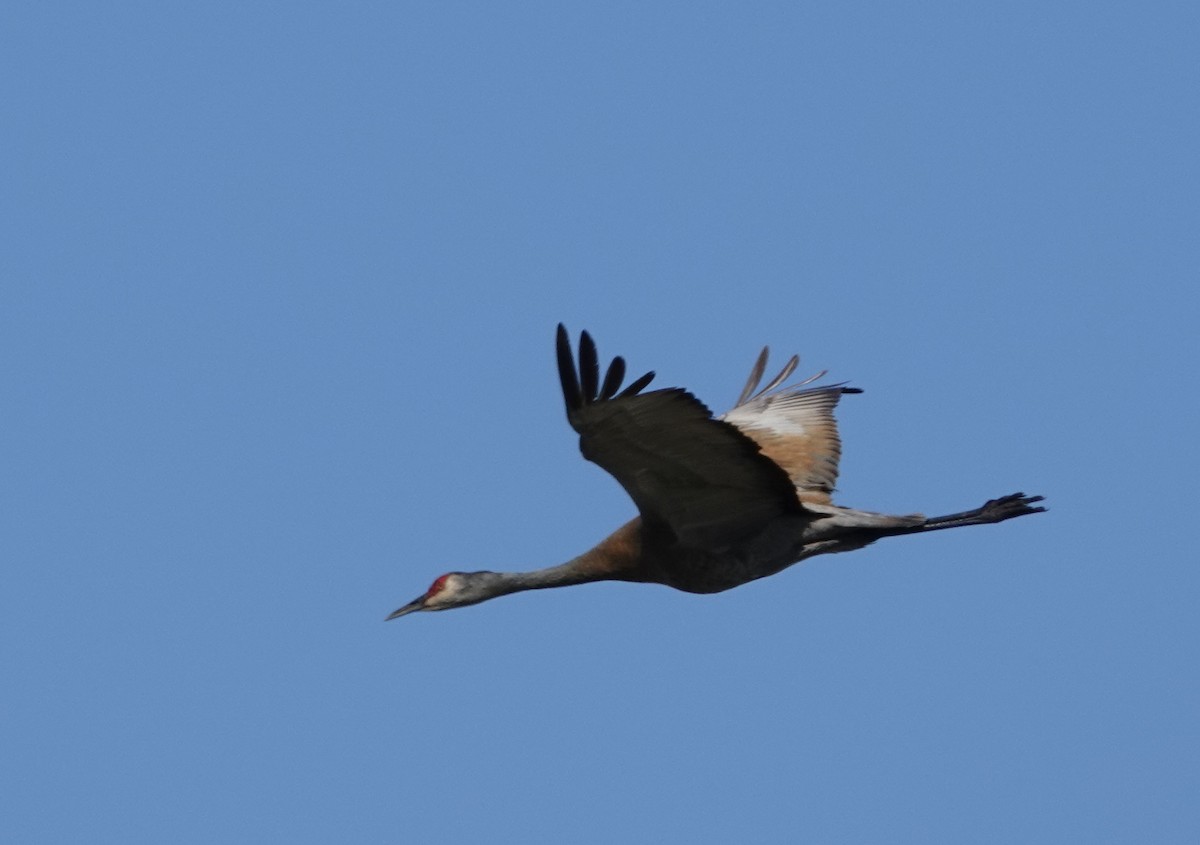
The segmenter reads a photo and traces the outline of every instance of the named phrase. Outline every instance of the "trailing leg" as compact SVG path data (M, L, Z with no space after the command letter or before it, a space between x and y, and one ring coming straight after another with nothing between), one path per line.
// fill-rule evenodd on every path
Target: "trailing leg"
M1043 496L1027 496L1023 493L1017 493L990 500L977 509L941 516L928 518L921 524L881 530L881 536L892 536L917 533L971 525L977 525L998 523L1016 517L1046 511L1044 507L1032 505L1043 500Z

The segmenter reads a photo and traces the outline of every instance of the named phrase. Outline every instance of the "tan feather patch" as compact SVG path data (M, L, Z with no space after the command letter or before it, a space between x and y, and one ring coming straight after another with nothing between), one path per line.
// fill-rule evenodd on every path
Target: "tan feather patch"
M837 480L841 447L833 412L843 392L841 385L795 391L783 391L773 395L761 396L733 409L723 417L756 442L765 455L785 470L798 489L802 501L828 502Z

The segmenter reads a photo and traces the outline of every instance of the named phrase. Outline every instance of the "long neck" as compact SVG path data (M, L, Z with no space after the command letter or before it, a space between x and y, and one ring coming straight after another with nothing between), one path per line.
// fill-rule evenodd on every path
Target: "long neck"
M523 572L497 573L500 578L499 585L504 593L565 586L605 580L644 580L638 576L641 551L640 520L634 520L618 530L592 549L562 564L542 569Z
M505 592L511 592L558 587L611 579L611 575L588 565L590 562L585 554L559 565L537 570L521 572L498 573L502 578L501 585L505 588Z

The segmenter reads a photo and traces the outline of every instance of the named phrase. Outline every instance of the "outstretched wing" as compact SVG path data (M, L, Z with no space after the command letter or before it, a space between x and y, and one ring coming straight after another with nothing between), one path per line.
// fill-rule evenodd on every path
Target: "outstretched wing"
M602 382L595 344L587 332L581 333L578 372L566 328L559 324L557 336L558 366L569 422L580 435L580 452L615 477L636 504L648 529L668 529L683 545L711 549L723 548L757 532L779 516L801 511L792 482L779 466L761 454L757 445L732 425L715 419L702 403L682 389L665 389L641 393L655 375L649 372L621 390L626 366L622 358L614 358Z
M768 349L764 348L756 362L735 407L720 418L735 426L759 445L763 454L784 469L797 489L802 502L828 504L837 479L841 445L832 411L844 393L861 393L860 389L836 385L799 389L825 375L823 371L795 385L780 387L798 366L798 356L790 358L783 370L762 389L757 390L767 363Z

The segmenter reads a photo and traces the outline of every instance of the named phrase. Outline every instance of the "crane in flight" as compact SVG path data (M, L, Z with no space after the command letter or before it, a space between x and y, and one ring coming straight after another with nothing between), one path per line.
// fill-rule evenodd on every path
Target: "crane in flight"
M596 345L586 330L580 335L578 369L566 328L557 328L557 363L569 423L579 435L582 455L611 474L631 497L640 514L588 551L560 565L528 572L451 572L439 576L424 594L390 614L388 620L418 611L438 611L470 605L515 592L606 580L657 583L694 593L715 593L773 574L812 556L859 549L881 538L998 522L1046 510L1035 504L1044 498L1017 493L990 500L977 509L936 517L882 514L834 505L830 499L837 478L840 443L832 411L844 394L862 392L842 384L809 387L823 372L792 386L785 385L800 362L795 355L763 389L758 388L767 365L768 349L762 351L734 408L718 419L696 397L677 387L643 392L655 375L651 371L622 388L626 366L621 356L613 359L602 380Z

